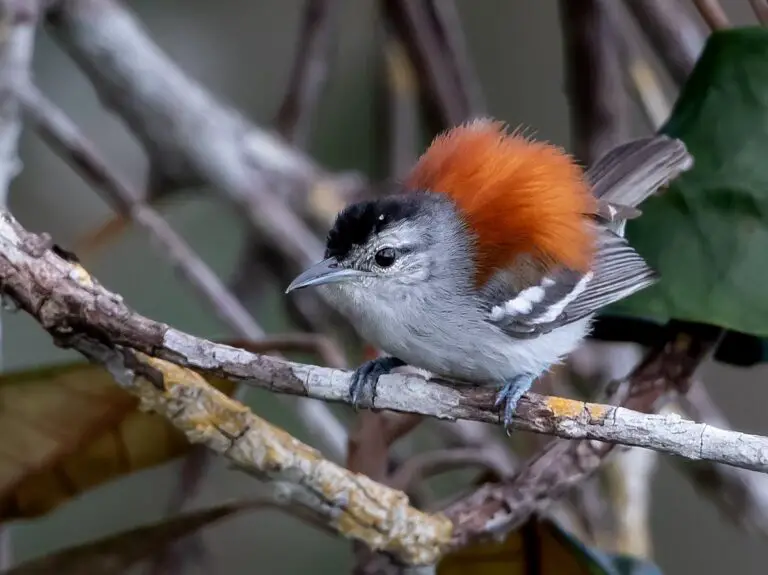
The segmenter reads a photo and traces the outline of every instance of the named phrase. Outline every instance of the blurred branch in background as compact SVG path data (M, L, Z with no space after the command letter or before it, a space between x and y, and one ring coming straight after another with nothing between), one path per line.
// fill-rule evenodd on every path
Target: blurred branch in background
M16 87L29 82L34 48L39 6L35 0L22 4L8 0L3 0L0 4L0 26L2 33L0 40L0 209L6 210L11 182L22 171L22 162L18 155L18 143L22 128L22 121ZM6 570L11 566L13 559L10 528L5 524L0 524L0 570ZM4 368L3 352L4 344L4 327L0 316L0 369ZM6 313L3 304L0 308L0 315Z
M718 0L692 0L701 16L713 32L714 31L729 28L730 24L729 20Z
M561 0L559 4L564 38L564 54L568 100L570 109L572 141L576 156L582 163L589 165L629 138L629 102L623 80L623 73L618 50L616 9L618 4L611 0L587 0L577 3Z
M651 47L669 72L671 77L678 86L682 85L688 77L702 51L706 38L706 33L692 15L690 6L687 2L663 0L627 0L622 4L631 14L647 38Z
M764 25L768 25L768 3L766 3L766 0L750 0L750 5L751 5L756 17L760 23Z

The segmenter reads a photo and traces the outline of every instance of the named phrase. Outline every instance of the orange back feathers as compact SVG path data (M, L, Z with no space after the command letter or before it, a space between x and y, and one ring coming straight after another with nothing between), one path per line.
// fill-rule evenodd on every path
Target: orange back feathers
M557 263L578 270L587 270L594 252L594 233L587 223L589 215L596 212L596 201L584 177L583 170L564 151L550 144L532 141L517 133L507 134L503 122L475 121L452 129L438 136L418 161L404 182L408 189L423 189L446 194L455 202L476 236L478 254L478 282L482 283L496 270L511 264L522 254L530 254L547 267Z

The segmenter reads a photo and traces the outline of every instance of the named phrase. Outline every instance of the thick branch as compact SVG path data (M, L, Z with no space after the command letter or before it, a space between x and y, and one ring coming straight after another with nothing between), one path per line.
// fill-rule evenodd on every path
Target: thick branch
M310 397L335 402L347 402L351 372L296 363L260 355L198 338L142 316L124 304L121 298L98 285L80 266L60 257L61 250L48 248L46 238L26 232L7 211L0 221L0 282L6 294L35 318L64 346L77 333L111 344L125 346L203 372L225 377L277 392ZM590 439L643 447L696 460L708 460L768 472L768 438L728 431L686 420L676 415L647 415L626 408L581 402L529 393L523 400L513 424L515 428L574 439ZM418 376L394 374L380 378L373 407L449 419L468 419L499 424L499 414L492 410L494 391L425 380Z

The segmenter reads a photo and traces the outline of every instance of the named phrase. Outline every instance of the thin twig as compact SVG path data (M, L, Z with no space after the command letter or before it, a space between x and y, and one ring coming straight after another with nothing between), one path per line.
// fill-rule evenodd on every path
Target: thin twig
M387 146L387 173L394 178L404 177L418 155L419 97L419 82L412 62L401 40L392 32L391 23L384 21L383 28L382 54L384 59L386 96L386 127L385 131Z
M427 88L429 97L437 110L440 123L444 126L451 126L459 124L468 119L471 114L467 96L462 90L450 59L450 53L443 49L442 40L426 0L381 0L385 17L402 40L407 49L414 64L424 79L423 85Z
M422 481L432 476L459 469L470 467L477 467L490 470L503 477L504 469L498 465L493 453L489 450L465 447L432 451L415 455L403 463L390 479L390 485L397 489L407 491L414 483Z
M652 47L668 70L675 83L680 86L685 82L699 57L706 41L706 34L692 14L689 6L680 1L658 0L625 0L623 5L636 21Z
M618 50L614 0L587 0L577 3L567 0L560 0L560 10L564 39L564 51L567 64L566 73L569 105L572 111L571 116L572 138L576 157L588 166L628 138L628 99L626 93Z
M692 0L701 16L713 32L714 31L730 28L730 22L725 12L722 8L718 0Z
M446 50L452 57L454 73L458 83L465 95L470 115L480 115L485 113L486 107L483 91L467 45L455 0L430 0L429 6L434 15L437 28Z
M126 8L115 0L101 0L96 4L89 2L59 2L48 18L53 34L83 69L105 102L126 118L129 126L135 132L157 165L183 166L234 204L254 229L291 265L302 269L322 257L323 244L302 219L306 215L317 216L308 189L324 186L338 192L338 179L330 177L310 160L277 138L253 127L235 110L221 106L208 92L185 76L150 40L143 29Z
M334 31L342 5L328 0L306 0L298 39L298 45L285 95L274 121L275 129L296 149L304 149L308 147L315 114L328 80L328 72L333 44ZM233 292L244 301L256 301L267 284L287 285L298 271L297 267L285 265L283 258L274 257L275 250L268 238L264 238L262 234L251 232L245 241L239 263L235 267L236 271L230 282ZM332 332L343 337L353 333L335 310L329 307L316 292L294 293L285 301L289 316L300 328L316 332ZM333 198L333 191L329 189L333 211L342 207L338 200ZM328 213L326 219L335 214ZM289 182L280 185L293 185Z
M768 2L765 0L750 0L750 4L756 17L760 23L764 26L768 26Z
M305 9L301 26L296 56L291 72L286 95L277 114L276 128L287 140L300 149L306 148L311 132L312 123L315 117L315 111L327 81L329 61L333 44L333 32L336 16L334 9L338 10L339 3L328 0L305 0Z

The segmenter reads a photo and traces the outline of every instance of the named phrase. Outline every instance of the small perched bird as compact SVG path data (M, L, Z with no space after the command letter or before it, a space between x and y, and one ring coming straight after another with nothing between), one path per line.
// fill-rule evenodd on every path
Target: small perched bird
M449 130L436 138L403 181L395 184L398 194L349 205L340 212L327 238L325 258L295 278L286 291L318 285L365 338L389 355L366 362L356 370L350 388L351 402L357 407L362 390L396 367L408 364L460 383L499 387L494 407L503 407L504 425L509 426L517 403L536 378L573 351L588 334L596 311L656 282L656 274L623 237L626 220L638 216L637 204L694 163L682 142L661 135L635 140L614 149L585 172L563 149L516 133L508 134L504 123L482 118Z

